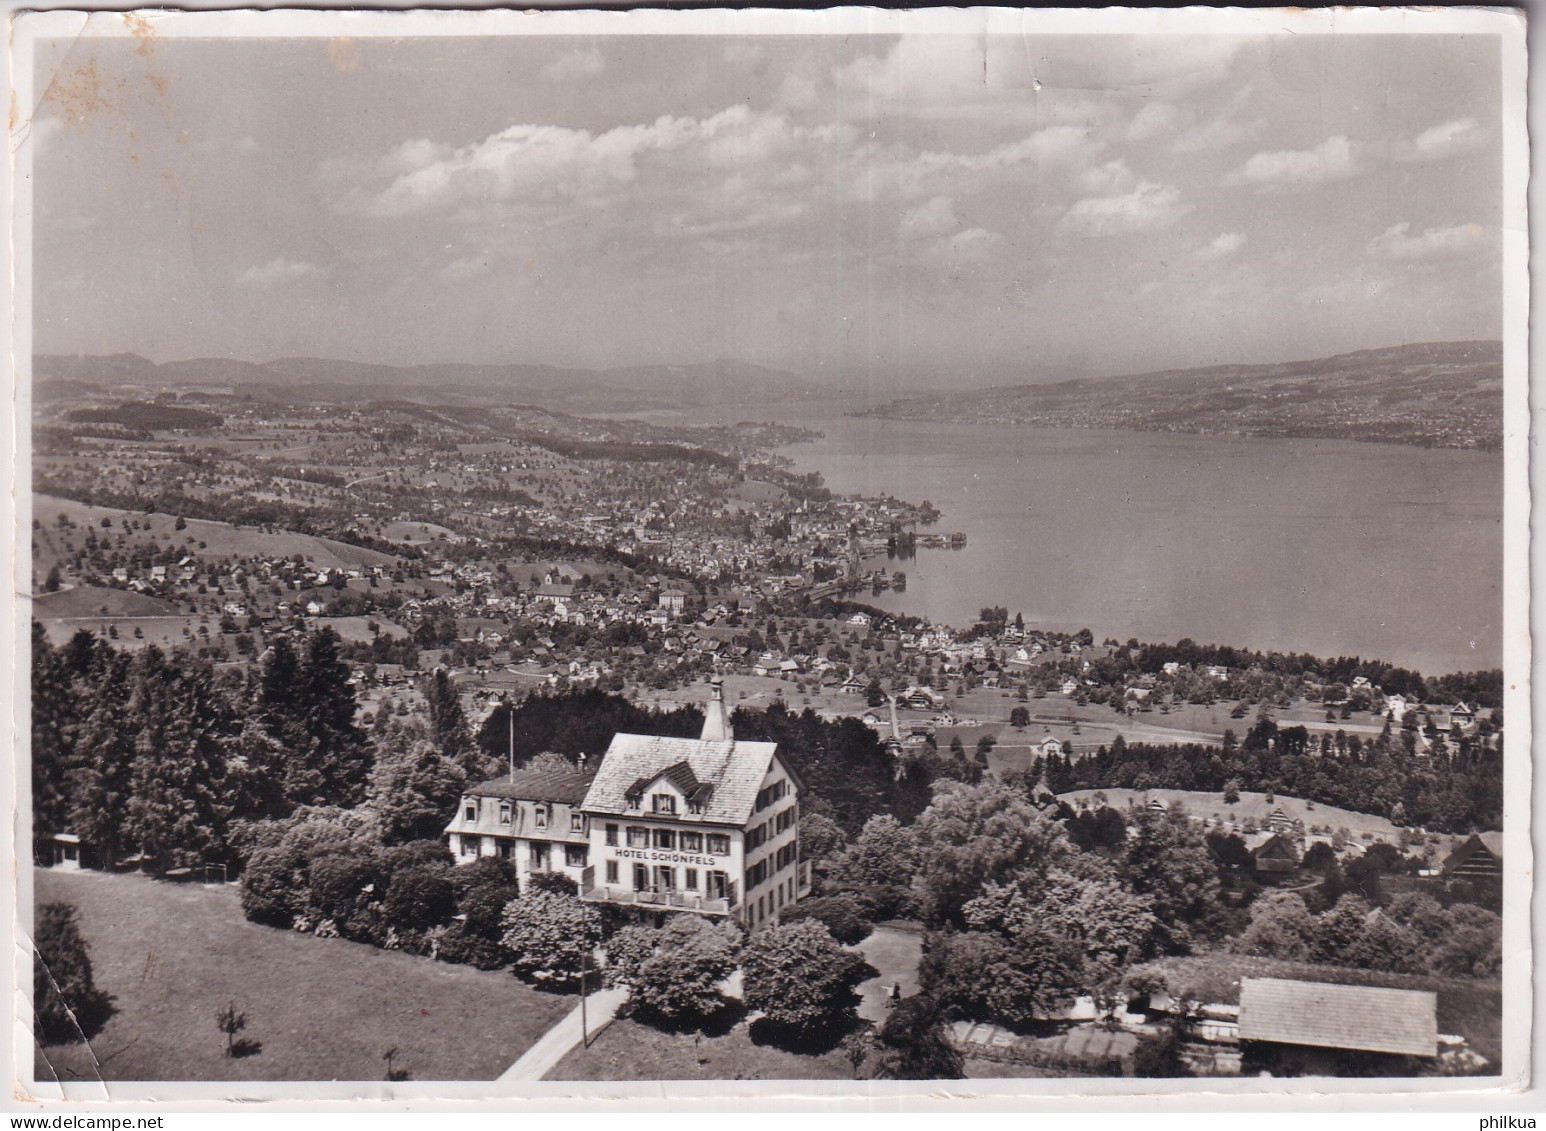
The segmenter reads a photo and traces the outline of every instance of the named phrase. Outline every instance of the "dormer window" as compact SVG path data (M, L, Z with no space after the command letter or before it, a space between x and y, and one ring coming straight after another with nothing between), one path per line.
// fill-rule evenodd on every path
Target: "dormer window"
M535 828L539 830L546 829L547 825L548 812L545 806L539 805L535 807L534 816Z
M577 812L572 812L570 816L570 826L571 832L579 833L584 831L584 818L582 814Z
M667 793L657 793L652 796L653 813L675 815L677 811L676 799L675 795Z
M499 806L499 823L503 825L510 825L512 822L512 808L510 802L501 802Z
M476 799L467 799L465 803L464 813L466 822L476 822L478 805Z

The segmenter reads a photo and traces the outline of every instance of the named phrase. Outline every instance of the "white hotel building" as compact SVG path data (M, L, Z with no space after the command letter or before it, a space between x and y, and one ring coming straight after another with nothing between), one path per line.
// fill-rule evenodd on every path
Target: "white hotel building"
M800 782L772 742L738 742L731 731L720 682L715 679L702 735L699 740L618 733L592 777L539 783L520 773L469 790L447 832L458 861L471 861L481 855L502 855L515 860L524 886L531 871L560 871L579 881L581 898L653 912L685 911L731 917L752 927L768 921L809 892L809 869L800 864L798 836ZM531 817L518 829L497 824L505 813ZM535 827L538 807L546 809L542 830ZM534 789L543 797L515 796Z

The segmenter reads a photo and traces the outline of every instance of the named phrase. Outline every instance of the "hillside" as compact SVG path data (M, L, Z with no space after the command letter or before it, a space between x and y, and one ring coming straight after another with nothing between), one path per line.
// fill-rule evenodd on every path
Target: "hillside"
M530 403L567 411L602 412L677 408L688 405L772 404L821 396L820 387L793 374L729 360L683 365L663 365L594 370L523 364L497 365L448 364L395 366L316 358L286 358L260 363L221 358L181 360L158 365L135 355L103 357L36 355L33 370L40 399L56 399L61 388L123 392L172 388L220 390L262 399L336 401L396 398L444 404Z
M1332 438L1441 447L1498 450L1502 437L1502 345L1495 341L1414 344L1289 363L1220 366L987 389L908 398L882 405L866 414L893 419L942 420L959 423L1061 427L1089 427L1262 436Z
M399 559L381 552L323 537L282 530L270 532L252 527L233 527L230 523L186 518L184 530L175 530L177 517L168 513L143 514L37 494L33 501L34 514L41 524L34 537L33 558L38 581L58 560L56 530L61 514L80 527L98 527L104 518L120 529L124 520L131 518L142 528L138 539L163 545L184 545L192 553L211 559L255 556L285 558L298 554L319 569L346 568L395 565ZM55 616L89 615L95 611L95 605L84 614L53 610Z

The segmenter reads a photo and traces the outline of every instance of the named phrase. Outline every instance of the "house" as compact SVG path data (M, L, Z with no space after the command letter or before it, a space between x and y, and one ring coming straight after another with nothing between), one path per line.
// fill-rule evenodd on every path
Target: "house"
M1060 686L1060 692L1065 696L1072 696L1079 690L1079 684L1077 680L1072 677L1067 677Z
M582 805L590 830L591 861L582 878L580 899L649 914L680 910L729 917L748 926L762 925L809 892L809 871L800 864L798 834L800 781L772 742L737 741L731 729L720 677L714 677L702 735L697 740L621 733L615 735Z
M1291 874L1298 870L1302 857L1297 839L1280 832L1271 832L1254 845L1248 844L1253 868L1258 874L1273 875Z
M1406 713L1408 702L1405 697L1399 694L1395 694L1385 697L1385 709L1394 721L1400 722Z
M1038 756L1045 758L1063 754L1063 744L1055 736L1048 734L1031 747L1033 757Z
M445 831L457 864L469 863L485 855L511 860L522 892L527 890L535 873L559 872L579 883L589 860L588 826L581 805L595 774L578 767L573 772L522 770L469 788L463 796L457 812Z
M1239 1037L1248 1066L1258 1066L1275 1074L1345 1074L1353 1060L1387 1066L1379 1075L1411 1075L1406 1058L1433 1059L1438 1053L1437 996L1434 992L1250 977L1241 980L1239 1020Z
M1445 880L1486 881L1501 882L1503 869L1501 857L1488 846L1481 836L1473 833L1469 838L1454 849L1446 859L1442 867L1442 874Z

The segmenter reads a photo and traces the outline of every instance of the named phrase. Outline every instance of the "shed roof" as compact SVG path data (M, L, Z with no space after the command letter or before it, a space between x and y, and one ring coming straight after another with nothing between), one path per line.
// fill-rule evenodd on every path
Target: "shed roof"
M1278 979L1246 978L1241 982L1239 1038L1299 1045L1432 1057L1437 1053L1436 994L1430 992Z
M691 778L694 787L711 786L712 790L703 800L702 820L743 825L751 814L759 787L777 751L776 743L747 741L706 741L695 739L616 733L584 801L587 811L625 814L629 795L636 795L667 774L679 788Z

